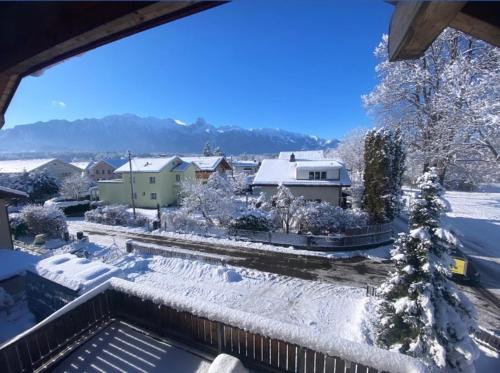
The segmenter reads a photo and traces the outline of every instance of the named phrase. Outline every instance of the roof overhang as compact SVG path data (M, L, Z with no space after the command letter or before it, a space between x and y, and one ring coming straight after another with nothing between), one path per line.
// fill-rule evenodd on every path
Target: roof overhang
M161 2L121 1L92 1L88 2L68 1L30 2L0 2L0 129L4 123L4 114L22 78L41 71L68 58L141 31L223 4L228 1L196 1L165 1Z
M492 44L500 47L500 2L488 1L389 1L395 4L395 9L390 23L389 38L389 61L396 61L421 57L432 43L446 27L452 27Z
M28 197L28 194L22 191L0 186L0 199L16 199L23 198L23 199Z

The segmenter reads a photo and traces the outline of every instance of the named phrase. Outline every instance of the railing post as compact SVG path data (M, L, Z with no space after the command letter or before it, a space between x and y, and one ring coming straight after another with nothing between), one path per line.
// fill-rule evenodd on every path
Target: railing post
M223 330L223 326L219 321L217 324L217 334L218 350L220 354L223 350L222 348L223 344L223 337L224 335Z

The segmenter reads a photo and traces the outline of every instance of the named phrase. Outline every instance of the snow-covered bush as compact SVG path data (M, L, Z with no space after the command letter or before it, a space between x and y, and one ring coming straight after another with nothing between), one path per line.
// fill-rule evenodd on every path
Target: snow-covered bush
M66 218L63 212L58 208L51 206L45 206L29 204L25 206L21 211L21 218L25 221L29 233L34 235L41 234L47 234L53 237L60 237L67 232L67 227Z
M300 233L324 234L339 233L347 229L362 227L368 225L368 214L360 210L343 209L326 202L307 202L300 210L297 216L297 222Z
M9 223L12 234L13 234L15 238L23 236L28 232L28 228L26 222L23 218L20 213L12 213L10 214L9 215Z
M3 287L0 287L0 313L3 312L7 312L9 309L14 303L14 301L11 295L5 291Z
M55 179L44 170L39 171L27 172L20 175L0 175L0 185L25 192L29 195L30 200L35 201L41 201L52 197L57 194L59 187Z
M235 194L240 195L244 195L245 193L249 191L250 184L251 184L249 180L249 176L244 173L240 172L236 173L235 173L231 179L231 183Z
M92 186L92 182L87 176L78 174L73 174L62 180L61 185L59 191L62 196L68 199L78 200L83 197L87 197L89 194L89 190Z
M436 171L432 169L419 179L420 195L415 199L411 209L409 233L401 233L391 253L396 269L381 286L379 292L382 298L378 306L379 320L377 327L377 342L383 347L398 350L403 353L420 358L438 367L440 371L446 370L462 372L473 371L473 362L478 356L478 350L471 337L476 327L475 312L471 303L451 282L451 269L453 262L450 256L450 250L459 244L453 235L440 227L440 216L443 210L443 205L440 198L442 191Z
M178 210L167 213L162 214L161 221L162 225L168 229L172 229L178 232L199 232L205 229L206 227L204 223L198 220L194 219L188 211L184 209L178 209Z
M233 214L235 207L234 192L231 184L224 175L216 172L209 177L206 184L201 183L195 180L190 180L182 183L180 192L181 200L181 204L184 210L188 213L200 213L209 225L215 225L217 221L221 225L227 224Z
M106 205L104 206L100 206L85 213L85 221L103 224L137 227L145 226L148 222L148 218L140 214L136 214L136 218L133 217L133 213L128 211L128 207L124 205Z
M240 229L244 230L263 231L270 231L273 226L272 220L270 218L269 214L263 211L255 209L251 209L245 211L238 216L232 219L229 225L229 229L232 230Z

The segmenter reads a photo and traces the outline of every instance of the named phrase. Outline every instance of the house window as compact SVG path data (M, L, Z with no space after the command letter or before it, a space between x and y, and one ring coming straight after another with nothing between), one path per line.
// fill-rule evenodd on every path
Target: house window
M144 192L142 192L142 196L145 196L147 194Z
M101 172L97 169L95 171L96 176L97 175Z
M316 180L320 180L321 173L319 172L315 172L314 175L314 179Z
M176 182L180 182L181 180L181 175L177 174L176 175Z
M108 174L111 174L112 172L111 168L110 170L109 168L107 171Z
M314 180L314 172L309 172L309 180Z
M151 176L150 178L149 176L149 183L151 184L155 184L155 177Z
M151 200L156 200L157 198L157 194L155 193L151 193L150 196Z
M324 171L322 172L321 173L321 180L326 180L327 178L327 173L328 172Z

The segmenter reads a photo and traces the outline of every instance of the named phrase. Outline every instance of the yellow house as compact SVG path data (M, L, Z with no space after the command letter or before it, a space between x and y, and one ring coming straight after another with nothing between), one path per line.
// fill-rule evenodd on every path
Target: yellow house
M101 201L112 204L121 204L132 205L132 195L136 207L145 208L156 208L157 205L166 206L177 204L180 185L185 180L195 180L197 168L193 163L186 162L176 156L168 158L135 158L131 160L132 170L130 174L130 167L128 162L114 171L122 177L119 179L98 181L99 197ZM132 184L130 181L130 176L132 176Z

